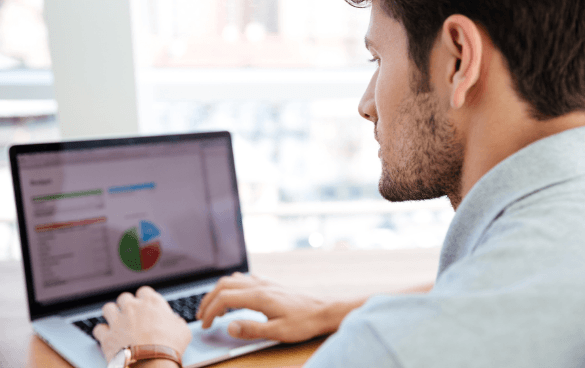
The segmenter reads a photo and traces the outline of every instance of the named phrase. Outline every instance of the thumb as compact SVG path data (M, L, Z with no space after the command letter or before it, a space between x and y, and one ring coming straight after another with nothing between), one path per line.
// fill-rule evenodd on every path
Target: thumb
M228 326L228 332L232 337L242 339L254 339L265 338L278 340L278 337L276 335L276 327L274 321L263 322L265 323L255 321L243 320L231 322Z

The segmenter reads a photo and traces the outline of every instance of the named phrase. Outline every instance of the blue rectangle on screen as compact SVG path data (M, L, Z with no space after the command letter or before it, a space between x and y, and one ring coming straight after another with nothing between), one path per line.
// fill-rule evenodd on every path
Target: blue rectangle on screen
M108 189L108 193L111 194L129 193L132 192L144 190L150 190L155 189L156 185L153 181L149 183L135 184L131 185L119 186L111 187Z

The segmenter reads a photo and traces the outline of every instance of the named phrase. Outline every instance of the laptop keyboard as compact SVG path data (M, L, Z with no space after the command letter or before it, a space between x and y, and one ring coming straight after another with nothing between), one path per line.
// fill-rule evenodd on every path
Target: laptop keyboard
M188 322L197 321L195 316L200 303L202 299L207 293L203 293L168 301L175 314L176 313ZM92 332L94 328L97 324L103 323L108 324L103 316L101 316L73 322L72 323L94 339Z
M173 310L175 312L189 323L196 320L195 316L197 312L199 306L202 299L207 293L203 293L201 294L193 295L188 297L182 298L177 299L169 301L169 304Z
M93 336L92 332L94 327L98 324L103 323L107 324L107 323L103 316L98 316L100 317L89 318L89 319L77 321L73 323L75 325L91 337L95 339Z

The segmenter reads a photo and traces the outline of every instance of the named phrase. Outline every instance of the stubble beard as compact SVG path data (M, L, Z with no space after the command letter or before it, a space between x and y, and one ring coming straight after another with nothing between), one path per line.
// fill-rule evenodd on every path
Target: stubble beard
M456 128L446 119L446 109L441 109L439 100L433 90L422 92L413 88L411 95L406 97L401 104L397 116L393 124L401 131L400 139L396 139L392 142L380 142L382 152L394 151L392 156L395 162L389 163L384 161L384 154L381 155L382 165L382 173L379 183L379 191L384 198L393 202L433 199L447 195L452 203L459 203L461 199L461 179L464 151L463 145L458 141ZM387 146L394 143L394 147Z

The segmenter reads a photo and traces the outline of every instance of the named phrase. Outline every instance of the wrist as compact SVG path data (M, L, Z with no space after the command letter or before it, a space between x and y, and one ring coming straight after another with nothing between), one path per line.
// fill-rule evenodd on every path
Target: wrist
M132 345L122 348L108 363L108 368L123 368L144 366L166 368L166 367L181 368L181 354L174 349L167 346L148 344L142 345ZM146 366L141 364L149 362Z
M318 313L318 319L320 322L321 329L319 335L328 334L336 332L344 318L353 310L363 305L368 298L360 298L362 299L348 300L335 300L323 302L323 303Z
M147 359L149 360L145 360L139 361L131 365L130 368L180 368L179 364L173 361L166 359Z

